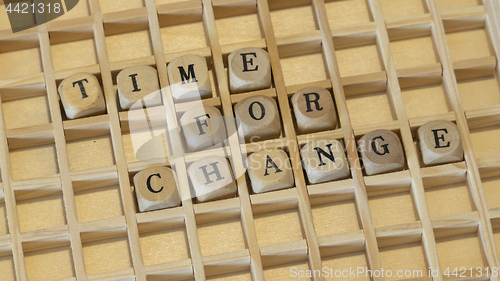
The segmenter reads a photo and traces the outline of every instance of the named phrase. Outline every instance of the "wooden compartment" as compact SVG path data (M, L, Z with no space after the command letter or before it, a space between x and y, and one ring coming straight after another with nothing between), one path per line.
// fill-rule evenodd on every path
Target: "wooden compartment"
M308 42L301 44L283 45L279 47L280 59L285 85L288 86L310 83L322 81L329 79L326 69L326 63L318 41L311 42Z
M338 235L358 231L361 229L361 225L355 200L352 192L353 184L351 180L344 180L342 181L335 181L317 185L309 186L309 190L311 199L311 212L315 230L318 237ZM334 194L323 193L328 189L339 190Z
M74 278L75 272L74 274L71 249L69 245L65 245L46 249L30 251L25 253L24 259L26 266L26 273L29 280L42 280L46 281L53 280L69 279Z
M127 1L96 0L82 1L69 13L45 25L12 34L4 5L0 3L0 155L0 280L135 280L139 281L182 280L289 280L296 271L298 280L379 280L364 275L359 278L306 277L315 270L348 268L422 270L426 276L428 267L500 267L499 192L500 92L498 66L498 6L495 0L292 0L133 0ZM279 138L247 144L230 135L224 147L190 154L177 139L179 117L194 104L173 102L166 73L169 62L182 55L196 54L206 57L214 95L199 102L215 106L227 116L234 116L234 104L248 96L265 95L276 99L283 127ZM189 197L190 185L186 169L194 160L214 154L230 159L238 188L236 197L203 204L187 197L179 207L140 213L130 181L138 171L158 164L176 169L181 193ZM288 98L297 91L307 86L325 87L333 93L340 128L312 134L297 134ZM343 140L351 169L349 179L309 185L301 164L300 147L311 140L328 137ZM465 156L462 162L430 166L422 165L415 129L429 121L442 119L456 122L462 134ZM231 95L228 90L227 56L242 47L259 47L269 52L273 74L271 89ZM399 134L406 158L404 170L367 177L361 168L355 140L375 129L388 129ZM148 120L142 110L121 110L117 100L116 75L125 67L148 64L158 70L163 104L148 109ZM260 149L284 149L289 156L295 180L295 187L261 194L253 194L245 166L246 156ZM96 74L107 102L105 114L72 120L65 117L56 88L69 75L80 72ZM139 151L135 139L148 140L157 136L154 149ZM385 277L386 281L413 279L417 276L401 278ZM228 132L235 124L226 121ZM434 280L450 280L442 275Z
M11 253L7 253L9 254L4 254L0 255L0 270L2 273L2 278L5 278L6 281L12 281L16 280L15 270L14 265L13 257Z
M121 196L118 182L116 179L111 182L107 180L103 181L96 180L84 185L77 183L74 184L75 194L75 201L77 218L80 223L84 223L119 217L123 216L124 212L121 200Z
M310 1L298 1L287 3L277 0L269 0L270 15L275 36L278 38L287 37L291 35L313 31L318 29L314 15L314 11ZM296 19L300 17L300 21Z
M500 201L498 196L500 189L500 169L496 168L492 168L491 171L485 171L481 172L481 178L482 186L488 209L495 209L500 207Z
M382 0L380 1L385 20L391 20L401 18L409 18L414 17L428 13L427 3L423 0L404 0L398 1Z
M6 129L15 129L25 127L29 127L51 123L50 110L46 93L42 93L39 95L19 99L9 100L3 99L2 108L4 115L5 125Z
M235 44L254 41L263 39L262 31L258 17L256 5L244 5L247 3L242 3L242 5L234 7L224 5L214 6L214 14L216 27L220 45L222 46L230 44Z
M480 0L438 0L437 2L441 11L445 11L463 9L476 7L482 5L482 1Z
M55 71L61 71L97 65L98 61L97 52L95 44L94 37L92 33L91 26L85 26L83 31L69 30L60 30L49 33L51 38L50 45L53 66Z
M333 29L341 27L366 23L373 21L371 13L369 6L368 1L364 0L332 0L330 1L325 1L325 8L328 18L329 25Z
M127 236L117 236L119 237L103 238L99 240L83 241L83 253L87 274L92 275L108 274L130 270L131 270L132 264Z
M483 268L487 266L484 256L480 239L478 233L474 233L462 234L463 235L442 238L438 238L436 241L439 260L441 268L450 268L451 272L457 267L474 268ZM465 255L462 253L468 253Z
M477 29L472 29L457 31L450 32L446 34L446 39L452 61L455 62L466 60L475 59L492 56L493 55L493 51L491 47L489 38L487 31L483 28L475 28Z
M386 280L397 280L414 278L427 277L429 268L426 258L426 255L421 241L414 242L409 242L405 244L395 245L379 248L382 266L386 270L390 270L393 276L387 276ZM397 274L401 274L401 277L398 277Z
M59 172L55 147L54 143L36 145L17 148L11 148L10 153L10 159L12 167L12 180L17 181L56 176ZM44 163L44 165L40 165L40 163Z
M460 95L461 100L465 110L469 110L482 108L496 105L500 105L500 88L498 78L497 76L485 76L487 77L482 77L458 81L458 87Z
M430 85L425 85L416 87L404 88L401 93L408 118L416 118L444 114L452 111L445 88L443 84L432 84Z
M161 221L157 221L149 223L139 224L139 236L142 254L142 258L145 266L150 266L173 263L188 260L191 258L189 243L184 220L180 218L170 218L172 219Z

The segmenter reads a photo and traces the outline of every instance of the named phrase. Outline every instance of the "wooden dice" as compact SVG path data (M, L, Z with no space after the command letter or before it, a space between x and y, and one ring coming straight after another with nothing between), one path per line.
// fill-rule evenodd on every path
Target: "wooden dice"
M88 116L105 112L106 106L102 91L98 80L94 75L86 73L79 73L70 76L62 81L59 86L58 90L67 118L72 119Z
M204 57L197 55L186 55L175 59L168 64L168 77L173 98L177 101L189 101L206 98L211 96L212 92L207 63Z
M270 59L268 53L260 48L249 47L235 51L228 56L228 68L230 89L231 93L238 93L258 90L268 88L271 86L271 74Z
M309 183L315 184L345 178L349 176L350 172L349 167L342 143L340 141L333 139L328 138L322 139L314 140L306 144L300 151L302 159L303 167L306 172Z
M155 210L172 207L179 206L181 202L178 191L175 173L170 168L164 167L154 167L145 169L136 174L133 179L139 208L140 212Z
M188 169L189 178L192 185L193 194L197 199L198 201L202 202L219 199L234 197L236 193L236 185L234 181L231 169L226 158L216 156L213 156L198 160L191 164Z
M318 87L308 87L297 92L292 96L291 100L296 121L297 127L299 133L311 133L315 132L335 129L337 125L337 118L336 111L331 94L328 90Z
M250 155L247 160L248 162L248 174L250 179L253 192L258 193L266 192L286 188L293 187L294 183L294 179L293 174L288 156L283 150L261 150Z
M274 99L266 96L254 96L245 99L237 103L234 108L238 127L243 134L246 142L256 142L268 139L279 137L281 129L281 124L278 110L276 102Z
M423 162L427 165L436 164L441 164L463 160L463 149L459 130L456 124L449 121L441 120L437 120L426 123L418 129L419 144L422 155Z
M365 171L367 175L373 175L392 171L401 170L404 166L405 159L402 146L399 138L393 131L382 129L370 132L363 136L358 142L359 149L361 154Z
M134 66L123 69L117 76L117 83L120 106L123 109L130 109L132 105L137 104L135 107L141 108L144 107L148 108L151 107L161 105L161 97L157 71L152 66ZM141 101L141 104L136 102Z
M206 106L197 106L190 109L181 116L180 121L186 146L189 151L196 151L222 145L225 140L227 135L226 133L224 121L219 110L212 106L204 105Z

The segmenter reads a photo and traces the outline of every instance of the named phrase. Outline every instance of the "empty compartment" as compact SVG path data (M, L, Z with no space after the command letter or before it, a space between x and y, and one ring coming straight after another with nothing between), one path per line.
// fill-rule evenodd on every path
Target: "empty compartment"
M69 245L28 252L24 254L24 260L26 269L27 280L37 280L44 281L55 280L72 279L75 275L71 249Z
M51 123L50 109L49 108L48 99L45 92L44 92L39 95L27 97L19 99L9 100L3 100L2 105L4 120L6 129L13 129L41 125Z
M186 228L183 219L170 222L157 222L149 224L139 224L139 237L144 265L147 266L162 264L185 260L190 258L190 250L188 241Z
M257 12L257 7L255 5L243 6L239 6L236 8L229 9L223 6L214 6L214 10L215 22L220 45L232 44L262 39L263 35L261 29Z
M310 42L307 44L297 44L293 45L279 46L280 60L284 81L286 86L297 85L327 80L329 77L327 73L326 65L324 56L321 50L320 41L316 42Z
M103 135L101 136L96 136L92 138L72 140L66 143L67 147L68 157L70 169L72 172L86 170L95 169L113 166L115 163L111 137L108 135Z
M377 92L379 93L374 93L354 95L347 96L346 101L351 123L354 127L358 126L369 125L393 121L396 120L396 115L388 93L386 92Z
M12 170L12 179L15 181L47 177L57 175L59 172L56 156L56 152L55 145L52 143L39 146L14 149L10 149L10 158Z
M160 30L163 46L165 53L173 53L198 49L205 48L208 46L204 25L202 19L201 6L191 11L186 11L186 14L181 13L171 14L159 14Z
M390 246L379 249L382 266L385 270L390 270L393 276L386 275L386 280L400 280L424 277L428 277L428 265L425 256L425 252L421 242L408 243L400 245Z
M168 141L165 128L151 128L151 130L145 129L137 130L133 130L133 132L122 132L122 138L124 146L127 163L135 163L141 161L151 163L151 162L158 163L167 163L168 159L168 149L167 151ZM147 141L151 141L150 146L157 149L147 149L148 145ZM162 151L159 147L162 143L163 149Z
M65 209L62 194L58 191L55 190L61 187L54 187L57 188L52 192L46 192L42 189L42 193L38 194L35 192L30 190L27 192L16 192L18 217L20 232L26 232L62 226L66 224Z
M468 185L464 177L464 182L452 183L448 185L439 186L425 187L425 195L429 211L431 218L439 218L468 213L474 211L475 209Z
M498 78L495 76L486 76L488 77L483 77L472 79L458 81L458 88L460 96L463 106L465 110L475 109L479 108L492 106L500 104L500 88Z
M366 253L363 249L362 251L357 251L345 253L341 253L324 257L322 257L322 265L328 269L328 274L325 280L330 281L338 281L342 280L351 281L368 281L373 280L366 273L366 269L368 269L368 265ZM353 276L349 274L345 277L340 276L344 270L344 274L349 273L353 268L356 273L359 268L365 271L365 272Z
M86 242L83 243L83 253L87 275L93 275L114 272L124 270L131 269L132 265L128 241L126 236L122 236L120 237L110 238L106 239Z
M198 236L201 249L201 254L204 256L208 256L232 252L247 249L244 238L241 220L238 216L237 218L231 218L218 221L211 221L202 223L198 223Z
M265 280L282 281L293 279L294 280L314 280L306 276L311 276L312 272L307 261L300 261L298 262L293 262L285 264L280 265L276 265L264 268L264 274Z
M346 233L356 231L361 229L359 218L354 197L354 194L347 194L335 196L330 196L317 194L318 198L311 199L311 211L315 230L318 237Z
M54 32L50 32L50 37L51 51L54 68L56 72L59 71L95 65L98 63L97 53L92 30L91 28L83 31L71 30L67 30Z
M429 36L425 36L414 38L408 38L397 40L391 41L390 44L391 50L393 55L396 68L400 69L416 67L434 64L440 62L434 45L433 37Z
M490 168L491 171L481 170L480 171L482 184L482 188L484 193L484 197L486 201L488 209L500 208L500 169L496 168Z
M296 205L294 208L290 209L279 210L271 212L258 213L254 214L254 220L258 243L260 247L288 242L303 240L304 238L301 226L301 222Z
M383 71L384 69L383 63L379 51L379 49L376 43L376 39L374 35L368 35L368 38L361 38L365 35L360 35L360 39L345 38L349 41L355 40L355 41L342 47L342 37L334 38L334 41L338 41L339 49L336 49L337 60L341 77L345 77L361 75L375 73Z
M144 1L142 0L130 0L122 2L120 2L109 0L100 0L99 2L100 4L102 14L103 13L108 13L121 11L133 9L140 8L144 6Z
M313 31L318 29L315 18L315 15L310 1L297 1L291 2L275 0L269 2L270 13L272 24L276 38L284 37L295 34L309 32Z
M137 25L138 24L120 23L118 27L114 22L113 24L104 24L104 26L106 35L105 40L107 48L109 61L112 62L123 61L141 58L148 57L153 55L152 45L147 24L143 24Z
M385 0L380 0L385 20L389 20L399 18L413 17L424 14L428 13L427 5L425 0L401 0L397 1Z
M3 80L7 80L16 78L27 77L43 72L40 49L36 38L33 38L33 42L24 42L20 41L19 44L15 39L11 41L0 41L2 46L0 49L0 61L2 62L0 65L0 76ZM5 27L10 29L10 24ZM22 38L26 41L26 38Z
M446 34L446 38L447 44L452 61L455 62L464 60L481 58L488 57L493 55L493 53L486 30L483 28L474 29L459 31L451 32Z
M213 277L207 277L207 280L210 281L230 281L234 280L245 281L252 281L252 276L250 272L239 272L235 273L229 273L221 275L211 276Z
M2 279L6 281L14 281L18 279L16 279L15 270L13 257L11 253L7 253L9 254L0 254L0 272L2 272Z
M474 122L469 121L469 133L472 144L474 155L478 161L489 159L493 159L496 157L500 156L500 146L498 145L500 142L500 123L495 120L495 116L485 116L483 120L478 120ZM491 117L492 122L487 121Z
M478 236L478 233L474 232L474 233L463 234L455 236L440 238L436 239L437 249L441 274L443 274L448 267L450 275L455 268L463 271L463 268L469 269L470 268L477 270L476 268L483 268L487 265L485 260L481 242ZM473 275L476 273L486 275L486 270L484 269L481 271L473 271ZM470 276L471 270L464 272L465 276ZM453 274L448 276L453 277Z
M365 23L373 21L370 9L367 0L326 0L325 7L329 24L332 29L340 27Z
M412 195L410 191L397 191L399 192L373 196L369 195L368 201L372 219L375 227L379 227L402 224L413 222L418 220L418 215L415 208Z
M451 111L451 107L449 103L447 94L443 84L434 84L432 85L426 85L402 89L401 93L408 118L413 118L431 116L447 113Z
M90 188L84 188L75 190L75 202L77 214L77 220L81 223L100 220L122 216L123 214L123 206L122 208L120 189L118 183L110 185L99 183L97 185Z
M438 0L438 5L441 11L445 11L458 9L465 8L470 8L482 5L482 1L480 0Z

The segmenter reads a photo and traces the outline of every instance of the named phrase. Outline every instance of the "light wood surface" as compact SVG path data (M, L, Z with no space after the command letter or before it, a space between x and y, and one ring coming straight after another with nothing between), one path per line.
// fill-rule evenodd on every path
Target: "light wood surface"
M500 91L498 58L500 53L500 4L495 0L292 0L150 0L138 1L82 0L71 12L47 24L12 35L4 5L0 3L0 148L0 271L2 280L290 280L290 269L321 270L324 266L333 268L364 267L371 269L419 269L455 267L499 267L500 243L500 149ZM279 135L263 142L247 143L238 136L235 122L225 122L227 145L198 153L187 152L179 120L193 104L176 102L169 88L168 64L183 55L199 55L206 60L211 93L200 101L233 118L237 102L260 94L276 101L281 123ZM157 70L163 105L150 108L151 128L134 129L140 122L141 109L121 110L116 77L124 68L149 65ZM178 207L140 213L131 181L139 170L167 165L176 171L182 204ZM368 177L360 168L356 141L364 135L379 128L396 132L404 149L405 162L402 170ZM236 197L206 202L192 200L188 169L195 161L214 155L227 159L235 178ZM306 143L327 138L343 142L350 168L349 178L314 184L307 182L300 150ZM290 97L306 87L322 87L332 93L338 118L338 128L303 134L297 127ZM418 142L418 127L435 120L446 120L457 124L464 152L463 161L434 165L424 164ZM105 113L69 120L59 100L58 87L64 79L78 73L89 73L96 76L106 102ZM271 83L263 90L231 94L228 55L248 46L267 51L272 72ZM247 157L263 149L287 151L293 177L293 187L255 194L246 169ZM166 151L153 161L136 158L132 139L152 133L163 133L160 146ZM339 280L334 278L315 277L298 280ZM438 281L450 279L441 274L431 279ZM399 279L374 277L375 281Z

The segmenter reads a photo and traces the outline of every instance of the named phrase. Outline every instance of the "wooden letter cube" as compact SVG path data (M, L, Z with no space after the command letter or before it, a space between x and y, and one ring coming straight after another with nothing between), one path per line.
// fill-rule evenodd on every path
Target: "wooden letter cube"
M359 148L362 158L366 174L371 175L392 171L401 170L404 166L405 159L402 146L399 137L394 132L384 129L380 129L368 133L361 138L358 142Z
M215 146L217 147L221 146L226 139L226 132L223 118L219 110L212 106L207 105L205 106L197 106L185 112L180 119L182 129L186 146L189 151L197 151Z
M308 87L297 92L292 96L291 100L299 133L310 133L335 129L337 125L337 118L336 111L331 94L328 90L318 87Z
M306 172L309 182L313 184L345 178L349 176L350 172L349 167L342 143L334 139L329 138L323 139L314 140L306 144L300 151L302 159L303 167Z
M106 106L102 91L98 80L94 75L86 73L77 73L63 80L59 86L58 90L66 115L69 119L73 119L88 116L105 112Z
M231 93L238 93L258 90L268 88L271 86L271 76L270 59L268 53L260 48L248 47L232 52L228 57L228 65L230 88Z
M289 158L286 152L282 150L268 150L270 151L261 150L250 155L247 160L248 162L248 173L251 183L252 188L255 193L261 193L286 188L293 187L294 183L294 179Z
M441 164L463 160L463 149L459 130L456 124L449 121L439 120L429 122L421 126L418 130L419 143L422 154L423 161L426 165L437 164Z
M255 96L244 99L235 105L235 113L238 125L238 126L243 132L246 141L255 142L273 138L279 137L280 133L281 125L279 114L276 102L274 99L266 96Z
M201 202L219 199L234 197L236 193L236 185L234 181L231 169L226 158L215 156L212 156L196 161L189 166L188 171L189 176L193 189L195 197Z
M117 85L120 105L122 109L129 109L140 100L141 102L134 106L138 108L147 107L145 108L161 105L161 97L157 71L152 66L134 66L123 69L117 76Z
M206 59L204 57L197 55L186 55L175 59L168 64L168 76L173 98L177 101L191 101L209 97L212 95L212 91Z
M170 168L164 167L151 167L143 170L136 174L133 179L139 208L141 212L161 209L179 206L181 202L178 191L175 173Z

